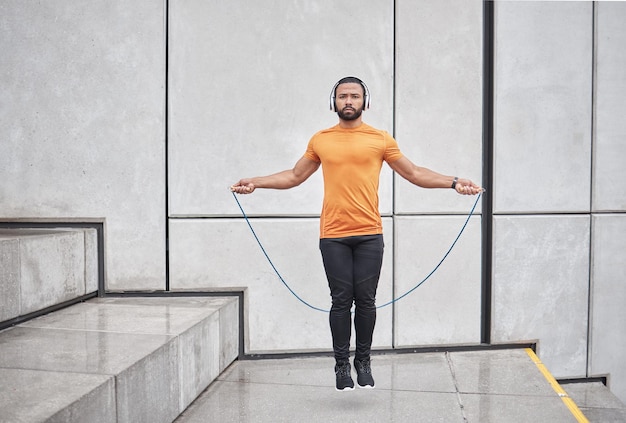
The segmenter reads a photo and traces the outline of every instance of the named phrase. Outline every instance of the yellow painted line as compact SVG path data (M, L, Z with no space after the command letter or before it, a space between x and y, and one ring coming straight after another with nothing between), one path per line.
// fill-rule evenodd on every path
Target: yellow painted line
M545 366L531 348L525 348L527 353L543 375L550 384L555 392L556 392L579 423L589 423L588 419L584 415L575 403L563 389L560 385L547 369Z

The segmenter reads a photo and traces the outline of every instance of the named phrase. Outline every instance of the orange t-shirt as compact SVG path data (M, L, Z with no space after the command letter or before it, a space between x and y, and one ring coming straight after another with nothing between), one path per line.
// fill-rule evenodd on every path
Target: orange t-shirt
M320 238L333 238L382 233L382 222L379 211L379 200L378 193L380 173L383 161L390 163L403 157L394 138L385 131L379 130L363 123L359 128L345 129L338 125L318 132L310 140L304 157L322 164L324 183L324 198L320 221Z

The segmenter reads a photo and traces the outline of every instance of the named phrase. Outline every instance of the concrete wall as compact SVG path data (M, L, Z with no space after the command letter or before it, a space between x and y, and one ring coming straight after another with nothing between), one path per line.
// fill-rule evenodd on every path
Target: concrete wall
M242 177L270 173L292 167L304 152L309 139L316 131L336 124L337 116L329 111L328 96L334 82L346 75L358 75L366 81L372 93L372 112L365 112L371 124L393 131L393 2L378 2L366 5L355 1L299 1L270 4L240 0L224 3L197 0L170 3L170 70L169 172L170 176L170 286L174 289L246 286L249 304L247 336L249 352L329 349L331 345L326 315L302 305L281 283L259 249L244 221L228 187ZM272 259L286 281L306 301L320 308L329 309L329 295L318 247L318 218L322 197L321 171L303 185L288 192L265 190L239 200L252 216L269 216L252 222ZM391 346L392 312L390 307L379 314L376 342L378 346ZM389 237L380 294L390 299L392 286L393 241ZM392 212L392 173L387 167L381 177L381 212L388 215ZM385 218L385 226L392 235L392 220ZM213 216L232 216L238 219L206 219Z
M482 181L482 2L465 0L376 2L301 0L269 4L236 0L224 3L195 0L168 2L167 21L164 0L39 2L7 0L0 3L0 83L3 94L0 105L0 215L3 219L104 220L106 235L106 283L108 290L165 289L166 239L169 235L169 283L171 289L247 288L246 352L329 350L331 345L326 315L302 305L281 283L254 240L227 186L240 178L291 168L315 131L336 124L336 116L328 110L328 95L333 83L346 74L365 79L372 93L372 109L365 113L366 122L394 133L404 153L418 164ZM611 373L612 390L626 400L623 329L613 323L624 320L623 262L626 196L613 182L624 180L624 43L626 10L622 2L506 2L496 2L495 130L492 342L539 340L540 357L559 378ZM375 347L480 343L481 220L477 214L442 268L425 284L395 306L379 310ZM380 305L414 286L437 264L461 227L474 199L456 196L451 190L430 191L414 188L384 167L380 191L386 246L378 300ZM305 301L324 309L330 304L317 241L322 188L320 171L303 185L290 191L262 191L239 199L280 274Z
M494 339L503 342L518 339L541 339L541 358L555 374L584 375L586 370L589 279L589 255L592 119L593 5L589 2L503 2L496 5L496 63L494 213Z
M336 124L336 115L328 111L328 94L333 82L350 73L364 78L372 93L372 108L364 114L366 122L395 133L405 154L421 164L452 174L462 174L479 181L481 170L481 48L482 2L465 3L451 19L449 4L400 2L396 5L394 56L394 4L321 1L269 7L265 4L217 5L199 1L171 3L170 44L170 103L172 107L169 138L170 176L170 287L175 288L249 286L249 351L330 349L327 319L315 310L307 309L283 287L242 220L209 219L221 215L240 217L240 212L227 187L242 177L288 169L301 157L313 132ZM386 252L379 292L379 305L417 284L438 263L464 222L454 214L469 212L474 200L457 196L452 192L428 192L396 180L396 204L391 203L394 183L389 167L385 167L381 176L381 214L404 214L401 222L385 218ZM471 263L451 264L448 272L431 281L434 288L441 279L451 282L432 297L415 295L399 306L379 310L375 345L382 347L443 343L480 343L480 224L468 228L467 243L458 245L457 257L471 257ZM262 191L239 199L249 215L270 217L251 221L287 283L305 300L321 308L329 308L329 297L317 243L318 219L322 196L321 175L316 173L308 182L290 192ZM398 321L423 320L424 328L431 324L425 303L445 299L450 310L464 310L445 321L446 330L420 330L420 325L392 325L393 316ZM419 236L419 227L436 228L429 237ZM394 59L396 109L404 111L394 117ZM307 337L294 336L302 326L307 328ZM189 48L200 40L207 40L202 49ZM468 306L466 292L476 293ZM223 32L223 25L242 31ZM316 71L311 73L311 58L315 58ZM272 24L279 13L282 17L278 25ZM451 217L431 219L429 214Z
M622 400L626 399L626 367L623 363L626 332L620 322L624 320L625 273L626 194L612 182L624 179L626 125L623 120L626 104L625 54L622 47L626 39L623 23L626 18L626 2L496 2L496 59L494 217L494 251L493 342L504 342L523 339L540 339L539 350L542 360L557 377L569 377L610 374L610 387Z
M61 222L103 220L105 228L107 286L111 289L163 289L165 276L165 94L164 3L159 0L97 0L86 2L59 0L51 2L4 0L0 4L0 90L0 216L4 219L41 220Z
M481 184L482 128L482 2L425 2L397 1L396 9L395 135L405 155L418 164L446 174L465 176ZM480 344L481 303L480 232L480 216L475 216L461 239L445 262L429 280L395 306L394 347L440 344ZM406 293L431 272L444 255L460 230L475 199L456 195L452 190L420 190L395 174L394 277L394 291L396 296Z

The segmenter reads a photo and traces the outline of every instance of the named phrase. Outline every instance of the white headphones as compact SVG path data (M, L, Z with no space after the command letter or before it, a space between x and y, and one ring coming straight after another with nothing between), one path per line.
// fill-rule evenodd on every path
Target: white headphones
M363 88L365 93L364 104L364 110L369 109L370 105L370 98L371 98L369 90L366 84L360 79L356 77L349 76L341 79L334 85L330 93L329 103L331 111L336 112L336 106L335 102L336 96L336 90L339 85L345 83L359 83Z

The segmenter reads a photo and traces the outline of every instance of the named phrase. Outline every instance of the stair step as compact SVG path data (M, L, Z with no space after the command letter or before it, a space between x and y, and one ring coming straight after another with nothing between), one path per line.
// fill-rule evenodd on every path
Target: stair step
M611 422L626 422L626 405L619 400L602 382L585 382L581 383L568 383L563 385L564 389L577 405L590 422L606 423Z
M98 290L97 231L91 228L45 229L11 229L1 228L0 233L0 322L6 321L81 297Z
M238 316L239 306L237 297L125 297L92 299L26 322L0 332L0 421L23 422L61 421L66 422L171 422L229 365L237 358L239 350Z

